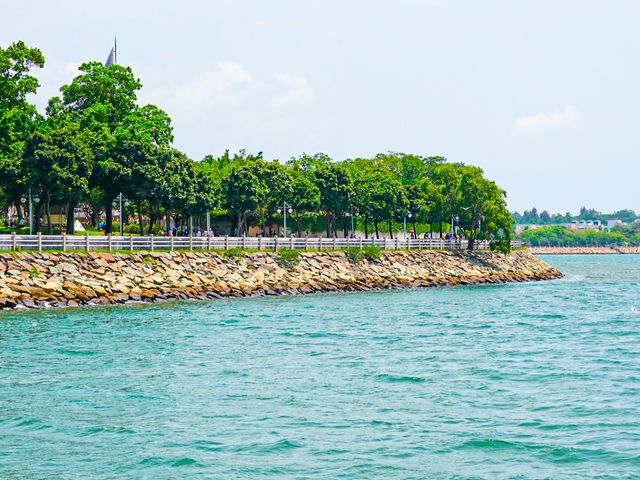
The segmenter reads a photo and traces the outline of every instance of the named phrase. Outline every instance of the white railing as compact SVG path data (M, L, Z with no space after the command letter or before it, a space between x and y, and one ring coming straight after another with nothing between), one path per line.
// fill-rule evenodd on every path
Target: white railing
M443 250L459 250L467 248L467 240L461 240L430 238L406 239L402 238L386 239L362 238L268 237L191 236L187 237L159 236L108 236L34 235L0 235L0 250L73 251L146 251L163 250L167 251L180 250L227 250L233 248L264 250L293 249L304 250L335 250L353 247L360 248L375 245L387 250L426 249ZM479 250L489 250L489 242L476 242L475 248ZM521 247L521 241L512 241L513 248Z

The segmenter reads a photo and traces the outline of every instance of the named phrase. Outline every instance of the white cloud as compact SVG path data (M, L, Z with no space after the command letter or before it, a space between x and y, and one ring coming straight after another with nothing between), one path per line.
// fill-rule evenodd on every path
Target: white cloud
M256 82L249 72L235 62L219 62L214 70L201 75L194 79L173 89L163 91L170 103L179 105L184 110L188 112L199 113L236 106L246 98L248 91L255 87Z
M274 107L281 108L298 105L308 105L313 103L317 97L316 93L308 82L306 78L293 76L286 74L277 74L276 77L278 84L276 87L276 93L269 99L269 104Z
M251 73L236 61L219 62L211 69L182 84L150 90L143 89L140 93L142 103L153 103L166 110L179 125L209 123L214 119L225 119L233 126L262 133L286 133L294 124L300 109L311 106L317 98L317 94L306 78L283 73L261 78Z
M548 114L541 112L531 115L517 118L515 122L515 130L519 133L534 137L542 135L549 132L567 129L578 129L582 126L583 120L583 115L581 111L574 106L568 106L563 109L555 111Z

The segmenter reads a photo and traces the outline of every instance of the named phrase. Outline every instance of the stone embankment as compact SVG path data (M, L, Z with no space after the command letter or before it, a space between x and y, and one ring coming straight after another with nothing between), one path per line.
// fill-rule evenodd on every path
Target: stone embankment
M119 254L99 253L28 253L0 254L0 309L37 308L91 305L107 305L138 301L155 302L172 300L271 295L287 295L318 292L347 291L363 291L375 289L515 282L558 278L562 273L524 250L506 255L488 252L382 251L379 259L351 258L344 252L302 252L297 256L271 252L244 253L232 256L212 252Z
M619 247L614 247L528 247L527 251L535 255L565 255L572 254L570 255L579 254L640 254L640 247Z

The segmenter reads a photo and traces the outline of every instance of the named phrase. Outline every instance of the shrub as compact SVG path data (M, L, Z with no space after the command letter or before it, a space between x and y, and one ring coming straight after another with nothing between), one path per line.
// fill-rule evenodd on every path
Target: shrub
M358 263L364 259L364 253L362 249L357 247L350 247L346 249L345 253L347 257L350 262L355 264Z
M284 268L291 268L297 265L300 261L300 251L296 250L287 249L279 250L279 253L275 260L277 264Z
M381 254L381 248L377 245L373 245L369 246L363 247L362 252L363 250L364 257L371 261L375 261L380 260Z
M154 236L163 236L165 232L165 230L162 225L154 225L151 232Z
M140 228L139 224L131 224L125 225L124 229L124 233L133 234L140 234Z

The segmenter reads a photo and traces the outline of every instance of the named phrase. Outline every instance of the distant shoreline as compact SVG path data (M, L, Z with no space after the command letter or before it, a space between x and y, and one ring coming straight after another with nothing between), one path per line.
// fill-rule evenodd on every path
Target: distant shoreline
M640 254L640 247L619 247L614 247L527 247L526 250L535 255L585 255L608 254Z

